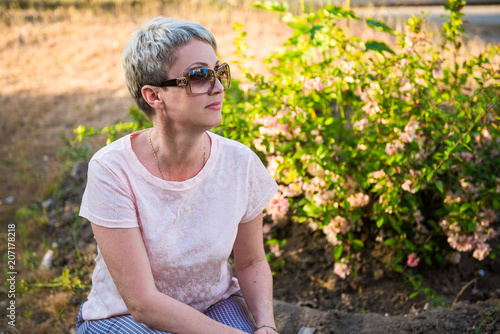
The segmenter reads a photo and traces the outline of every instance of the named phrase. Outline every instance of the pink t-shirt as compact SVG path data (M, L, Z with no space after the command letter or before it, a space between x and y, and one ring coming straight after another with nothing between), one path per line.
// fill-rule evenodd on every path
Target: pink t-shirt
M278 187L255 153L244 145L209 132L212 143L211 154L204 167L195 177L182 182L164 181L150 174L137 158L131 147L131 137L140 134L136 132L120 139L103 148L94 155L89 164L88 181L82 201L80 215L97 225L112 228L140 228L150 262L155 283L159 291L201 311L218 301L227 297L239 290L238 280L234 278L228 261L236 236L239 223L245 223L256 217L273 197ZM83 307L83 319L88 320L103 319L129 312L116 287L99 250L92 278L92 289Z

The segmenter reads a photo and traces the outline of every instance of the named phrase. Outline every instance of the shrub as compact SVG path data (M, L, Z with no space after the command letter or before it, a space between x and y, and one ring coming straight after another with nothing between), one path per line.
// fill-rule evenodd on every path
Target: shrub
M442 29L443 37L441 45L432 45L424 23L425 16L411 18L400 33L381 22L366 18L365 23L369 28L395 36L398 42L392 50L386 43L350 36L341 26L342 21L359 19L354 12L330 5L308 14L291 15L283 4L269 2L253 4L258 7L282 13L283 17L294 30L293 36L266 61L271 75L256 74L242 67L247 81L229 96L224 108L225 120L221 133L244 143L256 150L267 163L268 170L280 184L280 192L267 209L276 221L286 213L296 223L309 222L313 228L322 229L327 240L334 245L335 273L344 278L356 267L357 254L363 249L367 237L372 237L395 253L391 268L398 271L419 265L421 259L428 264L458 261L460 253L471 251L478 260L495 255L488 242L497 235L492 225L499 209L500 177L495 172L500 162L498 147L499 93L498 46L492 46L484 53L477 55L465 54L461 40L463 33L461 24L463 1L453 0L446 5L449 13ZM236 26L241 35L237 40L239 53L244 53L244 33L241 26Z

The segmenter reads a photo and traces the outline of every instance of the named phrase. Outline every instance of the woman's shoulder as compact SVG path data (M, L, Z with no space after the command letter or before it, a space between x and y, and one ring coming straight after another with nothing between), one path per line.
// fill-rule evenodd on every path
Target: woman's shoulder
M103 164L110 164L119 163L127 159L127 155L130 154L131 147L130 142L130 134L116 140L103 147L96 152L92 157L90 161L93 162L99 162Z
M252 154L253 152L249 147L235 140L230 139L214 133L210 132L210 135L212 139L217 141L219 146L221 150L225 152L229 152L234 151L248 154Z

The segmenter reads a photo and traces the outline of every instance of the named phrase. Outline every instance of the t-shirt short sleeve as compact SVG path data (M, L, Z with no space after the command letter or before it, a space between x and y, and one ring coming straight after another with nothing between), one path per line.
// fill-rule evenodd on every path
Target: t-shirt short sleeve
M126 187L116 174L110 168L96 160L91 160L89 164L87 183L82 202L79 215L100 226L111 228L130 228L139 227L132 191Z
M256 154L251 150L251 155L249 161L247 177L248 177L247 183L248 187L248 200L247 209L241 221L241 223L249 222L260 214L271 200L278 189L278 186Z

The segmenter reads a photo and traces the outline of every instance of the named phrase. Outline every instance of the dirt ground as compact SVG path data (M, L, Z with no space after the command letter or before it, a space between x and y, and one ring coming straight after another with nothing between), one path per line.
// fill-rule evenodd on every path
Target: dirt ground
M28 10L20 11L0 10L0 28L3 37L0 41L0 218L2 241L6 236L6 225L13 222L15 210L24 205L40 204L49 198L62 180L60 171L68 169L64 152L65 141L73 136L72 131L78 125L101 127L125 119L132 102L125 87L120 61L121 52L131 32L149 16L160 14L198 21L213 31L219 41L221 58L229 61L234 60L234 33L231 28L233 22L245 23L248 33L249 53L256 57L251 65L263 69L259 62L287 38L289 30L276 15L249 10L244 7L221 8L206 15L195 0L177 6L125 9L119 12L68 10L42 11ZM415 290L402 277L385 269L388 254L367 242L359 275L342 280L333 274L332 249L327 243L317 242L316 231L306 224L294 229L287 228L288 222L282 222L277 228L278 234L289 241L282 253L286 261L284 269L275 271L275 289L277 325L281 333L298 333L301 327L317 328L317 333L500 333L500 259L478 262L465 255L460 264L439 269L429 268L421 272L424 284L432 289L442 300L442 306L433 307L440 302L420 295L412 299L407 298ZM61 205L45 212L49 220L48 224L34 227L30 234L31 240L20 240L40 260L52 242L57 242L59 250L54 260L55 271L25 270L19 277L44 281L61 274L60 268L67 267L84 271L89 281L96 248L88 223L82 222L75 228L72 214L78 208L84 182L85 168L81 168L64 181L58 194ZM74 327L74 317L86 294L54 289L27 295L19 304L18 333L71 333ZM0 334L17 332L4 325L6 311L1 307ZM77 261L75 242L81 254ZM500 33L500 26L492 30Z

